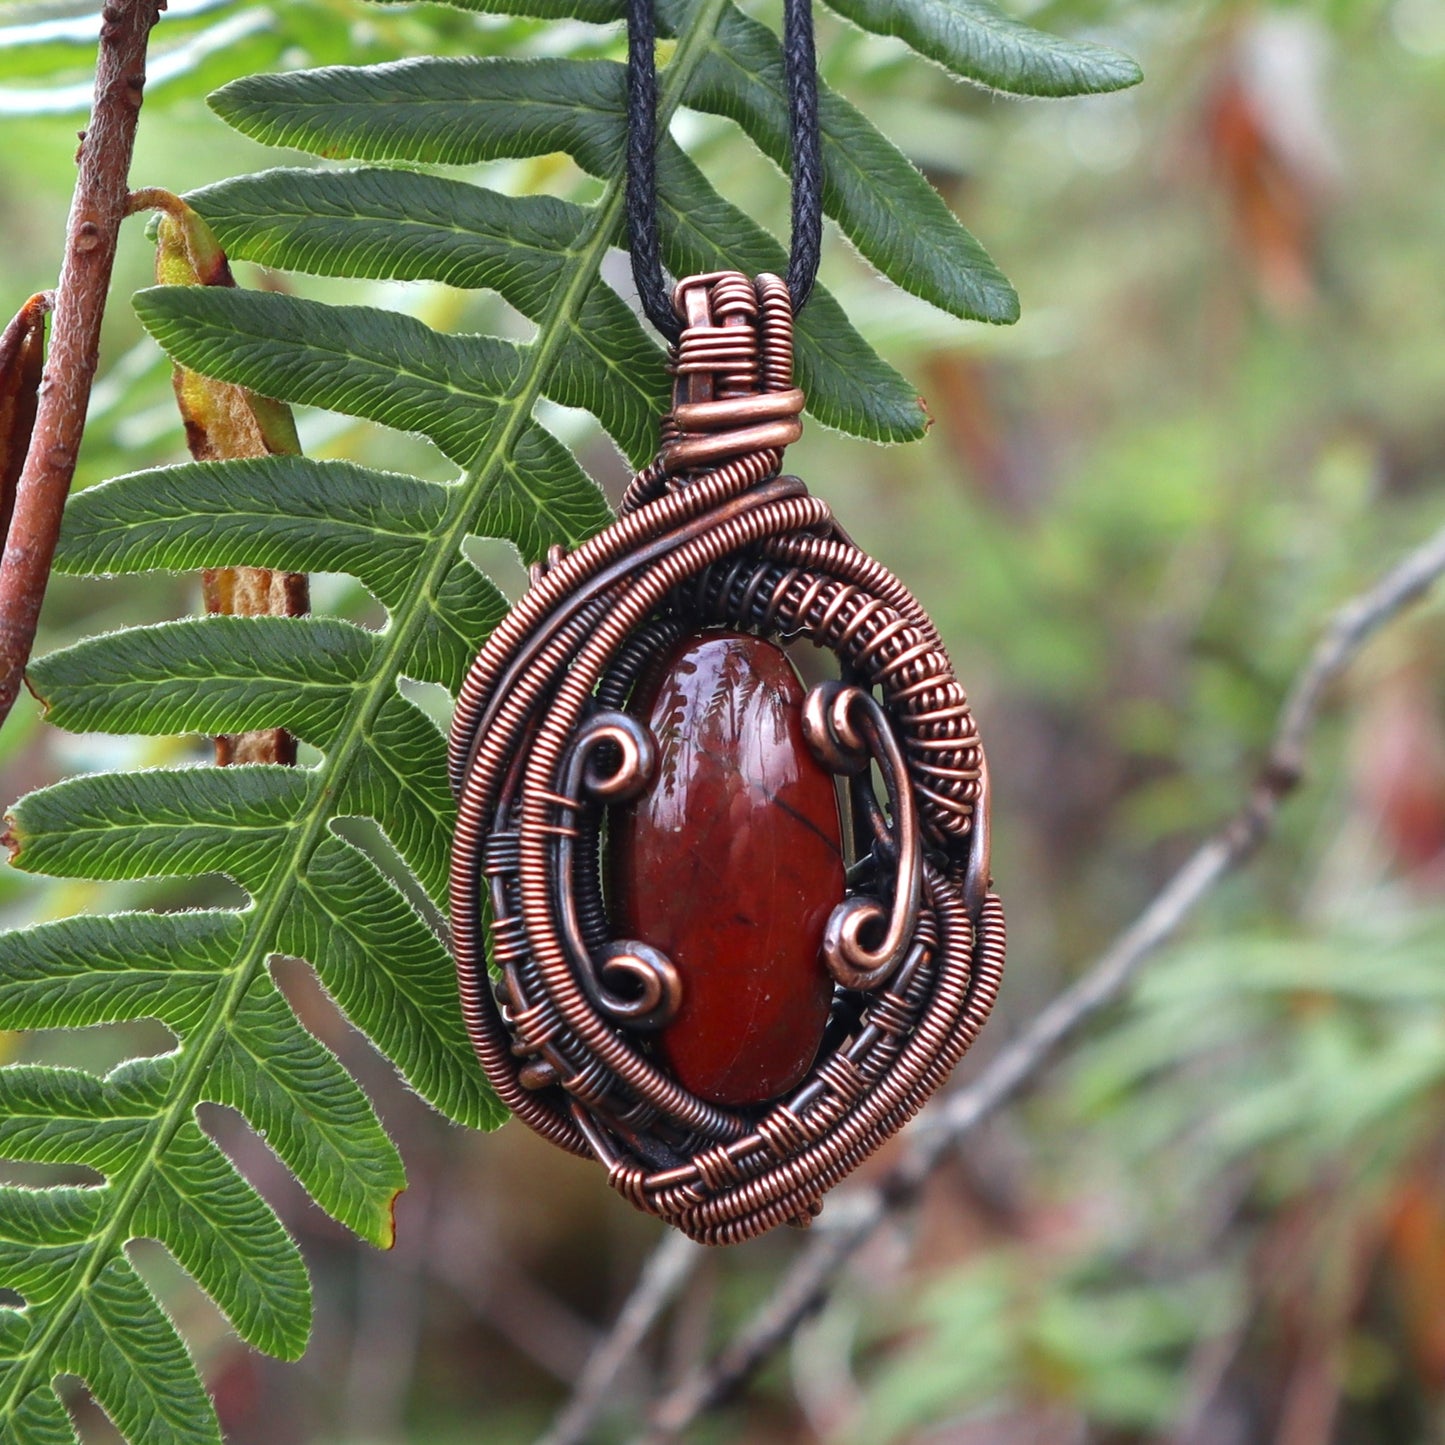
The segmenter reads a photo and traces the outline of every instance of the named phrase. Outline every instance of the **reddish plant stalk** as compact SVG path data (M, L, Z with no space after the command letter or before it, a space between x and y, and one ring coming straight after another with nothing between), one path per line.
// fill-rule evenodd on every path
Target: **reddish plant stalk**
M0 335L0 543L8 531L19 480L30 445L38 404L38 391L43 372L45 322L53 304L53 294L42 291L29 299Z
M68 491L73 478L98 357L100 331L121 221L126 213L129 171L145 79L146 47L165 0L110 0L103 10L93 109L78 152L79 174L68 221L65 253L55 297L51 344L29 450L19 482L0 572L0 723L9 713L20 687L31 650Z
M178 364L173 369L173 383L191 454L198 462L299 453L300 448L290 407L239 386L210 379ZM132 193L127 204L131 213L151 209L161 212L157 231L156 280L159 285L235 286L226 255L204 220L177 195L160 188L145 188ZM306 575L248 566L206 568L201 575L207 612L245 616L300 616L310 607ZM298 740L283 729L272 728L216 737L216 764L267 763L295 765Z

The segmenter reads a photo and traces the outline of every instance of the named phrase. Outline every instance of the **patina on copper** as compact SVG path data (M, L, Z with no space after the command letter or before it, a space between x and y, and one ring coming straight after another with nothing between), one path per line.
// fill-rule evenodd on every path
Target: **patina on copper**
M564 1148L600 1159L619 1193L700 1240L723 1244L814 1217L825 1192L905 1123L947 1076L988 1016L1004 961L1003 915L989 882L986 766L965 696L933 624L899 580L859 549L797 478L780 476L783 448L799 436L803 396L791 383L791 300L778 277L721 273L685 279L675 293L683 330L671 358L678 384L657 460L632 480L615 523L568 555L556 548L476 659L457 702L450 761L459 807L451 880L453 940L465 1019L480 1060L501 1099L532 1127ZM799 727L817 761L847 784L856 861L822 929L821 961L832 981L828 1027L807 1073L765 1100L690 1087L659 1042L686 1017L688 972L620 906L609 908L604 889L607 818L645 796L656 779L660 748L646 712L648 677L686 639L716 628L786 641L808 640L834 654L841 676L807 695ZM489 910L491 978L483 922Z

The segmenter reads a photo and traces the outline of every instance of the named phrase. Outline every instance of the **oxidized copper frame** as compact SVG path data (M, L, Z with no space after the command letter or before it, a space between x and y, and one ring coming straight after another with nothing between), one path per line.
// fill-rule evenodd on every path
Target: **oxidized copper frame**
M460 801L451 875L452 932L464 1017L479 1059L502 1101L535 1130L570 1151L599 1159L624 1197L706 1243L735 1243L785 1222L809 1224L825 1193L903 1125L941 1084L987 1019L1005 961L1003 909L990 889L987 769L967 702L933 623L901 582L856 546L799 479L779 475L784 447L800 436L804 394L792 385L792 310L785 282L723 273L686 278L674 293L684 329L672 355L676 394L657 460L632 480L615 523L568 555L556 548L476 659L459 697L450 743L451 781ZM822 948L836 986L831 1021L811 1073L785 1098L752 1108L725 1108L689 1094L648 1054L647 1036L675 1012L683 983L669 960L645 942L612 938L601 878L605 809L645 789L657 755L649 729L625 710L632 689L651 661L685 635L717 624L787 641L805 638L835 654L842 676L809 692L802 721L810 748L847 786L856 859Z

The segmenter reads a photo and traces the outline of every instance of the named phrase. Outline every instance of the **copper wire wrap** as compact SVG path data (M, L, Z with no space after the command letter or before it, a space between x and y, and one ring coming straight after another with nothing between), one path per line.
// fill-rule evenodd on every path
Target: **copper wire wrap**
M855 545L798 479L780 475L784 448L800 435L804 395L792 385L792 313L787 287L778 277L722 273L686 278L674 293L683 331L671 357L676 391L657 459L631 480L615 523L567 555L556 548L475 660L458 699L448 759L459 808L451 871L452 939L466 1025L483 1068L502 1101L535 1130L570 1151L600 1159L620 1194L704 1243L736 1243L784 1223L808 1225L828 1190L903 1126L945 1080L990 1013L1004 964L1004 921L989 878L987 772L971 712L934 624L900 581ZM674 1010L682 983L668 960L642 942L612 939L601 881L601 832L606 809L648 786L653 739L625 707L648 663L686 634L721 625L788 642L806 639L836 655L842 676L810 693L803 723L810 747L848 783L858 860L830 924L823 955L835 981L833 1017L811 1073L787 1097L749 1108L726 1108L692 1096L651 1057L644 1040Z

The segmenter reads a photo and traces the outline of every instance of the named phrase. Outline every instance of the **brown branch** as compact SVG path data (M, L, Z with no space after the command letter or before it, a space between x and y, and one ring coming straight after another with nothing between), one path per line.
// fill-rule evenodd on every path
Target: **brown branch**
M145 79L146 46L165 0L110 0L103 10L93 108L78 154L79 173L68 223L65 253L55 298L50 349L33 432L0 567L0 724L15 702L33 641L66 499L75 470L98 353L100 332L121 221L126 213L128 175Z
M679 1233L668 1232L646 1263L637 1283L610 1331L590 1355L569 1401L537 1445L585 1445L592 1436L592 1426L613 1399L616 1382L650 1332L654 1324L690 1278L708 1251Z
M1040 1078L1055 1054L1092 1018L1123 995L1149 957L1180 928L1223 877L1247 860L1272 829L1278 810L1302 778L1307 749L1328 690L1378 630L1427 593L1445 572L1445 532L1443 528L1364 593L1335 612L1287 695L1263 767L1236 815L1197 849L1144 910L1076 982L1035 1017L968 1085L952 1090L930 1104L910 1131L910 1151L877 1185L841 1191L773 1294L715 1359L683 1380L652 1412L658 1435L672 1437L737 1391L825 1298L834 1276L892 1213L906 1206L951 1150L985 1119ZM637 1345L682 1282L668 1279L668 1291L660 1290L651 1264L592 1362ZM579 1441L605 1402L605 1394L579 1389L565 1415L571 1432L560 1439ZM676 1246L665 1240L654 1259Z

